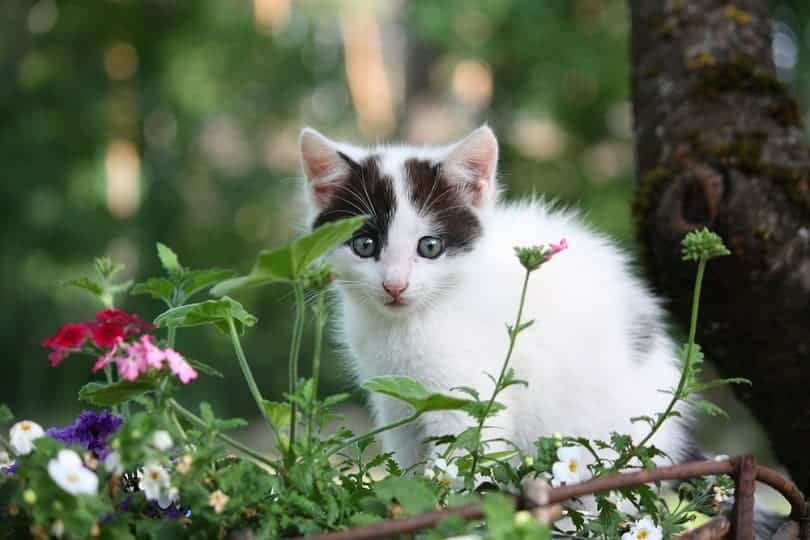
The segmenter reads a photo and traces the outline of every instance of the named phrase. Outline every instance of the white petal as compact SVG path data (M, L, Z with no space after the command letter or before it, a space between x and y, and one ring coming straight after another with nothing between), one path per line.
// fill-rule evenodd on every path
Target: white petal
M636 537L634 533L632 532L627 532L622 535L621 540L636 540Z
M158 430L153 434L152 441L152 445L157 449L161 451L166 451L170 449L173 445L173 441L170 434L164 430Z
M434 461L433 466L443 471L447 469L448 465L446 460L442 458L438 458Z
M59 451L57 455L57 459L60 465L66 469L78 469L83 467L83 463L81 458L74 450L64 449Z
M557 456L560 461L564 461L575 460L579 461L581 458L581 447L562 447L557 450Z
M78 472L80 478L79 483L78 492L89 495L96 495L98 491L98 478L95 473L83 467Z
M568 467L568 463L560 461L555 463L552 467L552 474L555 480L564 483L569 483L576 480L576 476L572 475Z

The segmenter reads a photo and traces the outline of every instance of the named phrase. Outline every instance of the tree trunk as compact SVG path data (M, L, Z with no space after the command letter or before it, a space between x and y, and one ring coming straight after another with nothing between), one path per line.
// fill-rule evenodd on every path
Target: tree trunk
M754 386L735 386L735 393L748 405L768 433L776 454L805 493L810 494L810 151L804 139L797 106L776 77L771 50L771 26L766 0L630 0L632 19L632 73L638 186L634 214L646 268L656 287L671 300L671 310L680 323L688 323L695 265L680 261L680 241L687 231L706 226L720 234L733 254L710 262L705 279L698 339L709 359L726 375L750 378Z

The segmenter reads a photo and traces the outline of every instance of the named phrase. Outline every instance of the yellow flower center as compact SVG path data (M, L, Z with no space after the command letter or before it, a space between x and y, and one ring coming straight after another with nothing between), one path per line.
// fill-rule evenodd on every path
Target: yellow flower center
M636 536L637 540L646 540L649 535L648 531L645 529L639 530Z
M568 470L572 473L576 472L578 468L577 462L573 460L572 460L568 462Z
M75 484L79 482L79 478L77 474L75 473L69 473L66 475L66 479L68 483Z
M22 431L26 432L31 430L32 429L32 425L31 424L27 422L23 422L20 426L21 431Z
M151 480L156 481L159 479L159 472L157 471L150 471L149 476Z

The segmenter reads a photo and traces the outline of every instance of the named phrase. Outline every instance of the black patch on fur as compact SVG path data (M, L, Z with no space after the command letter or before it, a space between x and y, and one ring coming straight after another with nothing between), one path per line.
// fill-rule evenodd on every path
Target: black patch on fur
M365 214L371 216L354 235L370 235L378 241L378 252L374 257L379 259L379 252L386 243L389 226L396 208L396 200L391 177L381 175L378 157L370 156L361 163L356 162L344 154L339 152L340 157L349 165L350 171L349 175L337 185L330 201L313 222L313 229L326 223L353 216Z
M405 172L410 185L410 198L418 212L422 215L428 216L437 228L437 233L444 241L448 254L470 251L482 232L481 223L470 207L463 190L443 177L441 165L424 160L411 159L405 162Z

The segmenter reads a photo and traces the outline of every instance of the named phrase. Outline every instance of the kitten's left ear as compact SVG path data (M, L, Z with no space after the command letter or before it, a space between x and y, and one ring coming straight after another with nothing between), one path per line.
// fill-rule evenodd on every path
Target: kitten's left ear
M483 207L494 201L496 192L496 182L495 178L498 156L498 143L493 131L485 125L478 128L465 138L453 146L449 154L442 163L441 168L443 176L452 182L456 182L470 194L472 204L477 207Z

